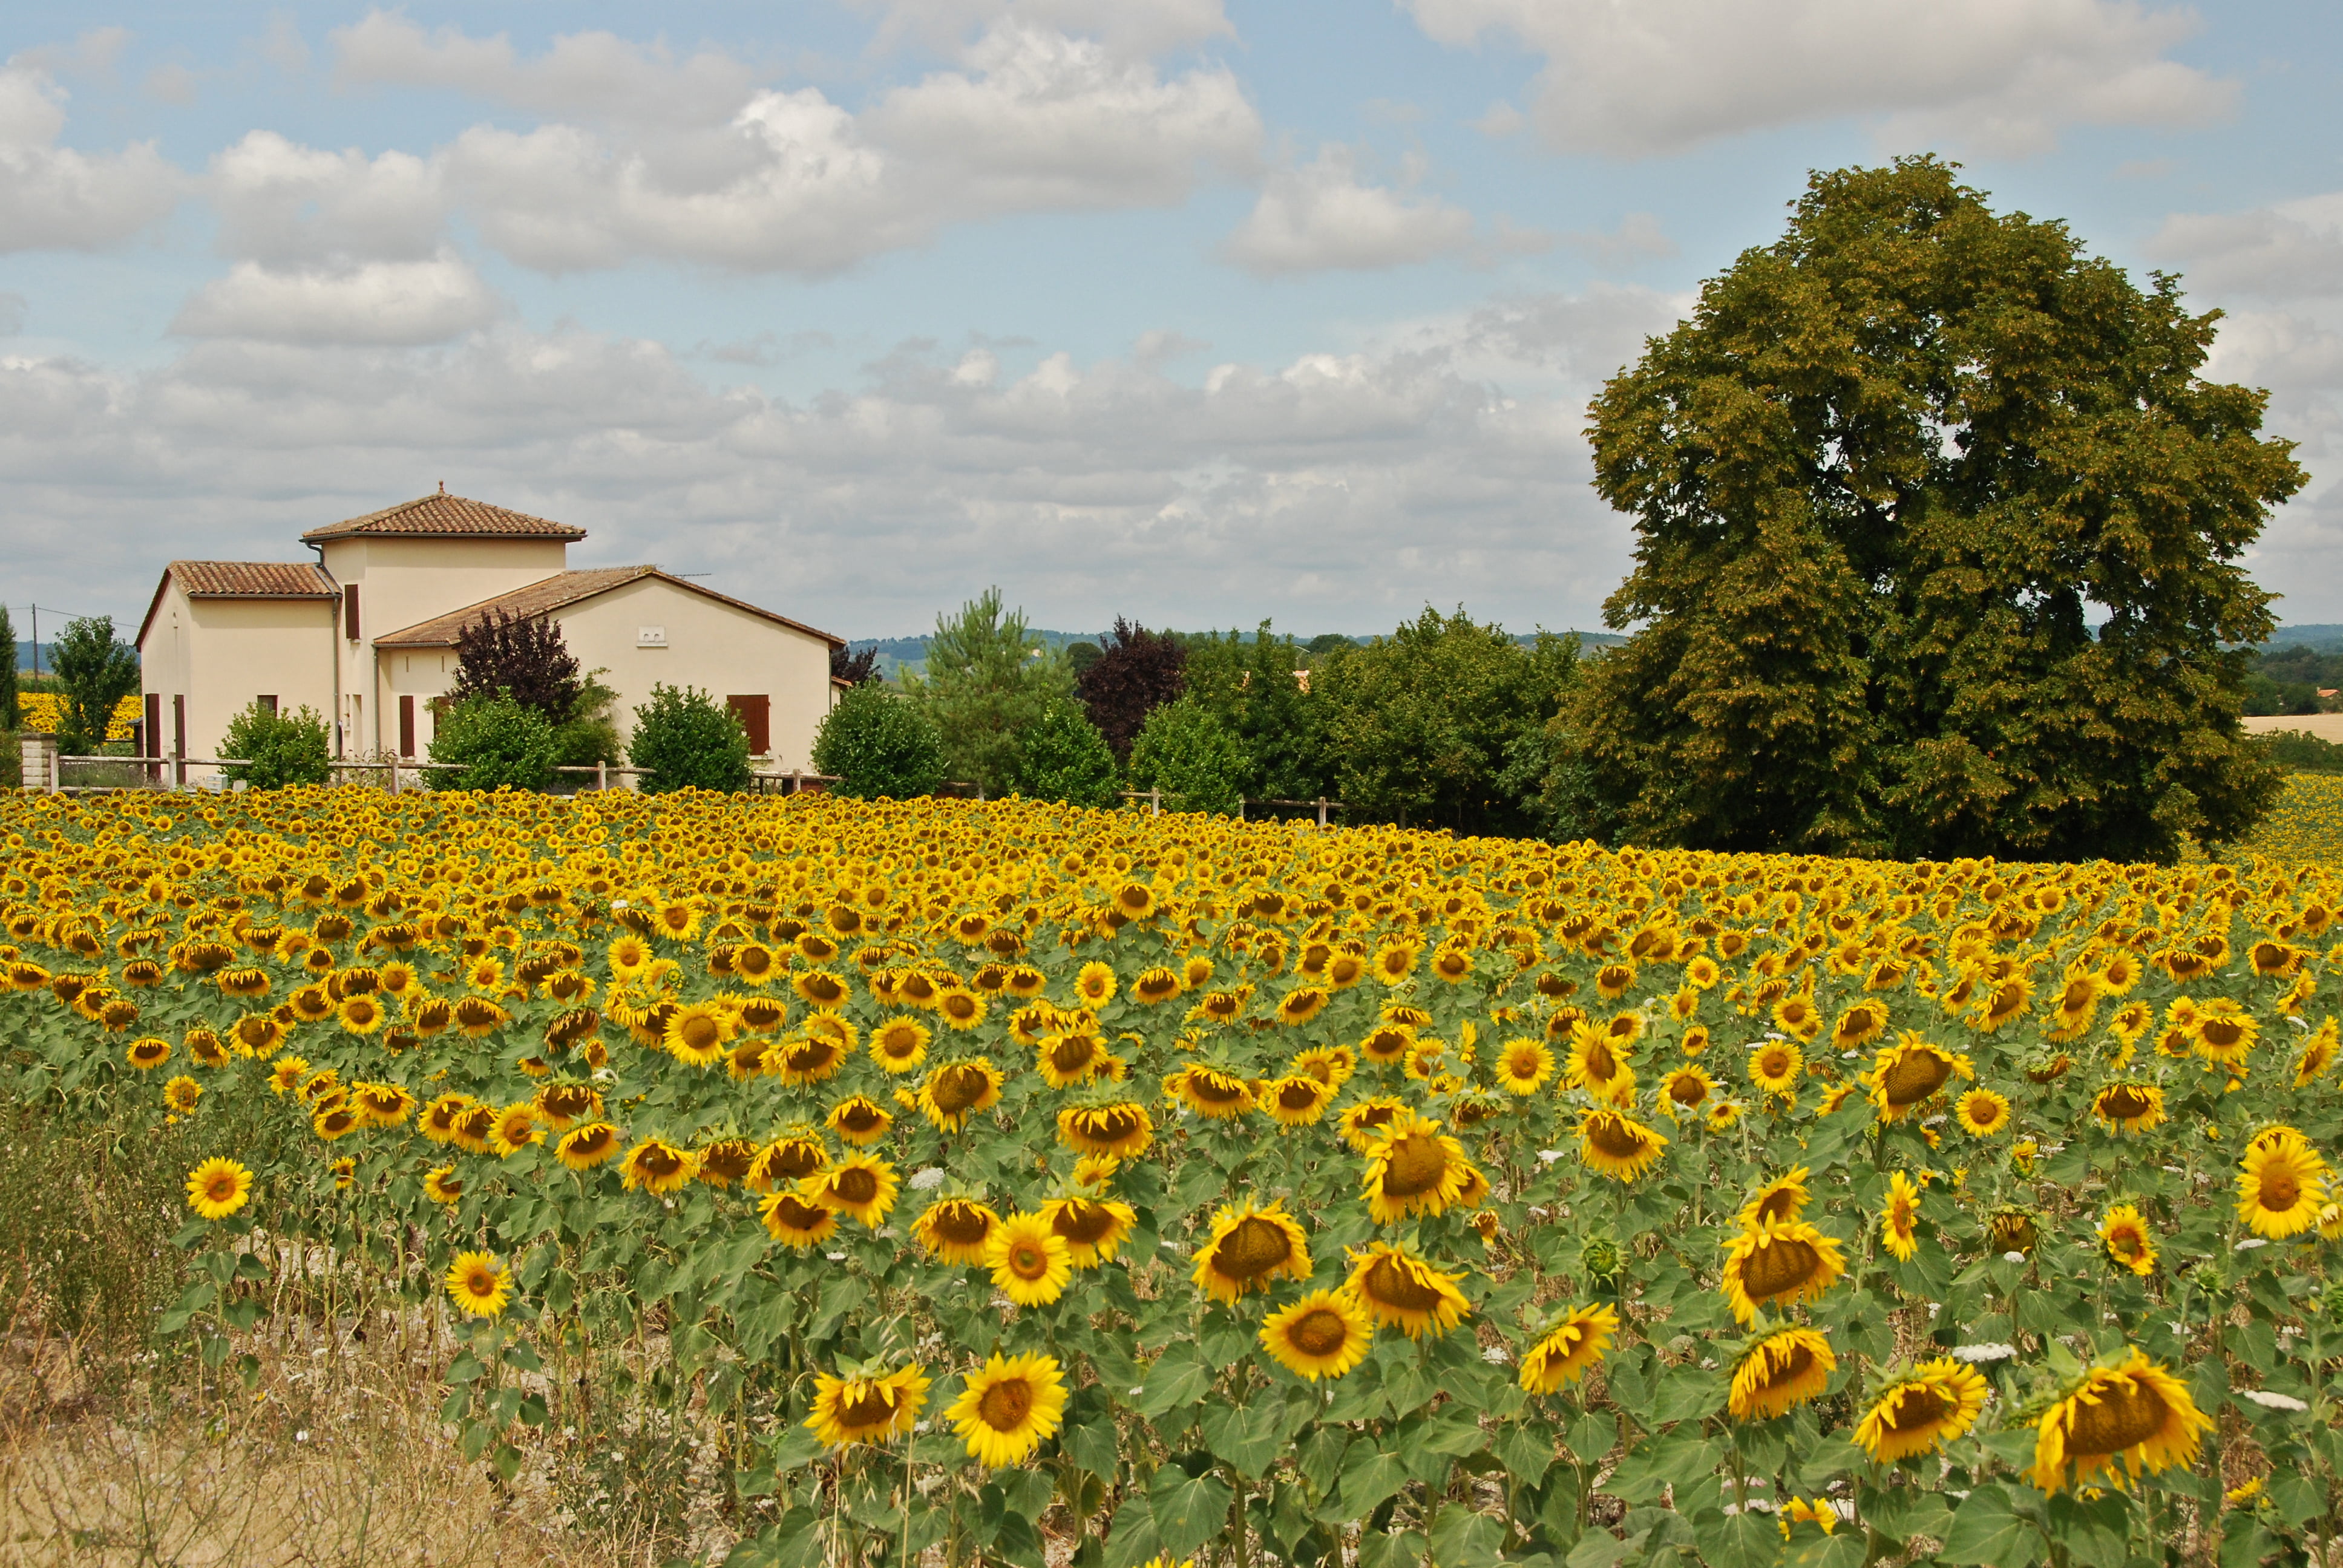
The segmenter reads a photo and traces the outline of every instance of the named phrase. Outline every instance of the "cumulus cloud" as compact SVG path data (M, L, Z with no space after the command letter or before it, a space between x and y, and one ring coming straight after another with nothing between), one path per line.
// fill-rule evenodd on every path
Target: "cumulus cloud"
M291 344L415 345L438 342L488 325L498 313L498 299L468 261L447 250L426 260L374 261L335 266L273 268L253 261L237 262L226 276L201 286L182 307L170 329L178 335L198 337L237 337Z
M641 46L600 31L558 36L544 55L524 59L504 34L478 38L449 25L427 32L397 12L374 11L357 23L331 34L337 79L350 85L390 85L444 88L554 116L646 124L722 125L735 115L754 91L752 67L715 51L702 51L677 61L662 46Z
M0 66L0 251L51 248L97 249L127 240L160 222L176 206L183 190L183 176L148 143L133 144L118 152L93 154L57 146L65 121L65 95L45 65L19 58Z
M2172 214L2167 218L2147 246L2150 258L2185 272L2192 294L2217 297L2237 292L2273 299L2292 299L2343 294L2343 192L2332 192L2249 211L2221 214Z
M1551 146L1626 156L1663 155L1753 130L1845 116L1871 117L1882 140L1895 146L1944 141L2001 156L2045 151L2064 125L2185 125L2204 123L2227 112L2236 87L2165 56L2199 25L2193 12L2121 0L1644 0L1630 7L1607 0L1406 0L1422 28L1438 42L1467 46L1492 31L1510 34L1547 59L1531 116Z
M279 266L347 260L414 260L430 256L439 248L446 216L440 172L434 163L411 154L390 150L371 158L354 149L337 153L300 146L272 131L255 130L213 158L206 185L219 222L219 246L230 255Z
M1097 39L1121 53L1151 55L1235 34L1219 0L848 0L856 9L880 15L880 22L874 46L883 51L909 42L948 51L1004 22Z
M1463 247L1472 238L1472 215L1436 197L1413 196L1405 189L1360 183L1355 149L1331 143L1309 164L1272 172L1252 212L1222 245L1223 257L1260 276L1341 269L1374 269L1418 262Z
M1002 347L908 346L878 360L861 379L798 401L710 380L662 346L572 330L537 334L503 322L442 347L293 347L243 337L197 343L174 363L142 372L110 372L75 359L0 359L0 538L27 584L139 578L125 563L161 563L196 529L218 554L284 557L299 529L417 493L443 476L452 488L588 527L579 564L654 558L678 569L721 571L736 592L852 634L913 628L985 582L1000 582L1047 624L1087 624L1121 610L1178 625L1279 620L1371 630L1435 600L1529 624L1589 623L1624 564L1626 530L1590 495L1567 304L1522 298L1472 317L1413 325L1387 343L1173 373L1161 337L1094 363L1057 352L1006 363ZM1625 293L1586 307L1581 330L1620 313Z
M566 123L519 132L482 126L465 132L442 157L449 191L465 204L488 241L524 265L549 272L603 266L646 255L744 269L829 273L883 251L922 244L946 225L1018 212L1176 205L1205 176L1249 168L1261 139L1261 122L1232 75L1222 67L1199 67L1172 78L1093 42L1012 25L990 33L961 70L940 71L889 91L855 115L814 88L756 92L723 127L663 136L618 137Z

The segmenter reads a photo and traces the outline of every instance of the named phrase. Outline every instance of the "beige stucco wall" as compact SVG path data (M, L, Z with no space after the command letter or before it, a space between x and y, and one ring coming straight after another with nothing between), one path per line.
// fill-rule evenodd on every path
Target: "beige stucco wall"
M187 756L217 758L227 724L258 695L274 695L283 713L307 706L330 719L334 708L334 662L339 642L335 604L326 600L188 599L174 583L166 588L141 646L142 694L160 695L162 730L157 739L162 755L173 750L173 697L186 698Z
M359 640L337 638L342 662L343 722L347 753L375 755L397 747L396 710L386 712L378 696L385 675L376 668L374 639L528 585L566 569L566 544L553 539L359 538L329 541L321 548L322 564L337 583L359 588Z

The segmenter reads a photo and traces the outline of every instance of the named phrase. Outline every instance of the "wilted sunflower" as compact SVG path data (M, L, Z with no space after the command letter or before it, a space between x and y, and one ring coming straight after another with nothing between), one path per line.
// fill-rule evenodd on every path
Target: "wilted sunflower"
M1299 1224L1276 1201L1262 1209L1248 1199L1217 1210L1209 1234L1194 1253L1193 1282L1217 1300L1232 1306L1253 1289L1267 1290L1279 1274L1307 1281L1312 1271L1306 1239Z
M922 1247L940 1261L960 1265L983 1264L986 1261L986 1244L1002 1220L990 1206L971 1199L952 1197L936 1200L913 1223L913 1234Z
M1817 1299L1841 1275L1845 1267L1838 1242L1806 1221L1770 1221L1739 1231L1727 1245L1720 1286L1737 1320L1745 1325L1754 1320L1760 1305Z
M1660 1157L1670 1140L1655 1130L1644 1125L1621 1111L1603 1109L1590 1109L1582 1112L1579 1131L1581 1161L1589 1168L1626 1183L1640 1178Z
M1068 1245L1070 1261L1075 1268L1093 1268L1111 1260L1136 1223L1136 1212L1130 1205L1118 1201L1079 1197L1063 1197L1045 1201L1041 1211L1054 1232Z
M2093 1113L2113 1131L2139 1131L2156 1126L2165 1120L2164 1091L2160 1086L2140 1082L2118 1082L2100 1090L2093 1099Z
M449 1265L443 1281L454 1306L467 1315L481 1318L494 1317L501 1313L509 1301L512 1283L510 1272L490 1253L474 1251L459 1252Z
M1064 1238L1058 1234L1046 1215L1021 1211L1006 1216L992 1227L984 1243L982 1261L990 1268L993 1285L1021 1308L1046 1305L1059 1299L1072 1274L1071 1249Z
M1437 1215L1455 1202L1464 1185L1469 1163L1460 1142L1440 1131L1440 1124L1410 1110L1398 1112L1370 1144L1361 1189L1375 1222L1390 1225L1419 1214Z
M2278 1129L2277 1137L2267 1133L2249 1143L2237 1179L2237 1213L2258 1236L2281 1240L2314 1228L2327 1198L2326 1163L2293 1129Z
M940 1064L926 1075L917 1094L922 1114L939 1130L950 1134L964 1129L971 1116L998 1103L1004 1078L987 1058L979 1057Z
M893 1165L872 1155L856 1153L840 1160L819 1173L801 1180L800 1194L823 1207L849 1215L871 1230L883 1224L900 1192L900 1181Z
M1066 1108L1058 1113L1057 1127L1059 1141L1079 1153L1131 1159L1144 1152L1152 1141L1152 1121L1143 1106L1128 1101L1101 1105Z
M2142 1278L2153 1274L2157 1261L2157 1250L2145 1218L2131 1202L2112 1206L2103 1217L2097 1230L2109 1258Z
M839 1378L823 1372L815 1374L816 1390L809 1415L802 1423L831 1449L860 1442L876 1444L911 1432L931 1384L920 1365L912 1364L883 1375Z
M1259 1341L1270 1355L1289 1372L1310 1382L1345 1375L1362 1362L1371 1347L1375 1326L1371 1317L1347 1292L1320 1288L1267 1316L1259 1333Z
M1987 1397L1988 1386L1982 1374L1951 1357L1939 1357L1920 1364L1884 1390L1858 1425L1855 1439L1877 1462L1889 1463L1926 1453L1966 1433L1974 1424Z
M809 1201L790 1189L773 1191L758 1211L761 1223L774 1239L800 1251L826 1241L837 1231L838 1214L828 1208Z
M1811 1173L1810 1167L1797 1166L1761 1185L1737 1213L1735 1222L1751 1230L1770 1221L1786 1223L1799 1219L1813 1196L1806 1181Z
M961 1436L970 1455L990 1467L1000 1468L1021 1464L1060 1428L1067 1393L1057 1361L1047 1354L1027 1353L1004 1360L996 1352L982 1367L969 1374L962 1392L945 1413L958 1434Z
M1967 1057L1944 1050L1914 1030L1901 1032L1896 1044L1879 1050L1866 1080L1881 1120L1896 1121L1942 1089L1955 1074L1974 1081L1975 1073Z
M1752 1346L1735 1365L1730 1382L1728 1410L1736 1421L1768 1421L1823 1395L1837 1363L1835 1353L1822 1333L1808 1328L1792 1327L1775 1332Z
M1889 1175L1886 1199L1880 1216L1881 1242L1901 1261L1910 1262L1918 1250L1916 1227L1920 1218L1920 1191L1905 1172L1898 1171Z
M620 1151L621 1135L616 1127L605 1121L594 1121L575 1127L562 1136L555 1147L556 1157L561 1164L573 1171L589 1170L618 1155Z
M1469 1302L1455 1287L1466 1271L1445 1272L1402 1247L1377 1241L1365 1248L1346 1252L1353 1268L1344 1287L1383 1326L1396 1326L1411 1339L1423 1337L1425 1333L1444 1334L1455 1328L1470 1312Z
M1574 1307L1521 1357L1519 1386L1531 1393L1552 1394L1579 1379L1600 1360L1622 1322L1615 1310L1608 1304Z
M188 1175L186 1186L189 1206L201 1218L209 1221L224 1219L244 1208L253 1186L253 1173L240 1162L223 1157L212 1157L199 1163Z
M1974 1087L1961 1094L1955 1102L1955 1116L1965 1131L1974 1136L1987 1136L2006 1130L2011 1120L2011 1105L2007 1098L1996 1091Z
M2120 1486L2127 1477L2195 1462L2203 1437L2216 1423L2196 1407L2186 1385L2134 1345L2119 1364L2094 1368L2040 1419L2030 1480L2044 1493L2092 1483L2104 1471L2108 1481Z

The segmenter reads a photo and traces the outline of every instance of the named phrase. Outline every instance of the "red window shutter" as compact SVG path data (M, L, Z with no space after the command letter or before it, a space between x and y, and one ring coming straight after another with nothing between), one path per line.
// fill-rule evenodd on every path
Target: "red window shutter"
M415 698L411 695L403 694L399 697L398 718L398 754L402 759L414 757L416 753L416 739L415 729L416 711Z
M148 692L144 699L145 720L142 753L148 757L158 757L162 755L161 693Z
M185 711L186 699L183 694L174 694L173 699L173 757L185 758L186 754L186 715Z
M346 638L355 641L360 638L359 601L357 585L348 585L342 589Z
M749 751L754 755L769 752L769 696L762 694L729 696L727 699L728 707L740 722L747 735Z

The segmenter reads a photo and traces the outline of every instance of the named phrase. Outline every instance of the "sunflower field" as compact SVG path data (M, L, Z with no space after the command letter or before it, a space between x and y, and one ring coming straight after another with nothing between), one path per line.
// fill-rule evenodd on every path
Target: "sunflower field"
M736 1564L1439 1564L2328 1562L2343 1452L2328 1372L2343 1351L2333 1175L2343 875L2319 865L1911 864L1633 850L990 802L383 794L319 789L227 797L10 798L0 805L5 1092L48 1113L192 1123L209 1156L187 1173L187 1291L159 1326L232 1392L267 1313L317 1310L321 1277L461 1330L444 1368L448 1439L507 1480L568 1432L667 1412L719 1457Z

